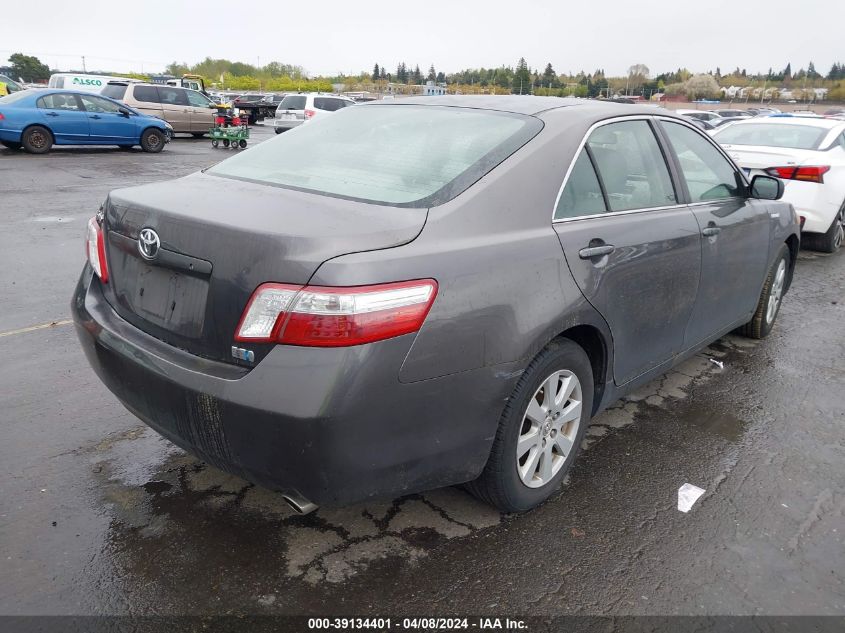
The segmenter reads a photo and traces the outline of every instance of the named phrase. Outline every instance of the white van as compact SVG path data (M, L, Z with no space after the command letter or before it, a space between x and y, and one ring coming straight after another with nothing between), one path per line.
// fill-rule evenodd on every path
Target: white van
M67 89L72 89L96 93L100 93L103 88L107 85L109 81L136 82L137 80L114 76L110 76L87 74L63 73L58 73L51 75L48 88Z

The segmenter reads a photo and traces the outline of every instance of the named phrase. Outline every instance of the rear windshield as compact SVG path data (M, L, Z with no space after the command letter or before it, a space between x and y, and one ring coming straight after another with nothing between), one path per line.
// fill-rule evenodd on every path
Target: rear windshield
M127 89L127 84L113 84L109 83L106 87L102 89L101 94L104 96L117 100L123 100L125 94Z
M306 95L288 95L279 103L279 108L291 110L304 110L306 103Z
M211 174L364 201L399 206L425 207L443 203L459 194L538 133L543 124L533 117L473 109L436 106L377 105L342 109L332 116L317 119L222 162L207 171Z
M799 149L817 149L829 130L822 127L761 122L756 123L739 124L727 127L715 134L713 138L722 144L764 146Z

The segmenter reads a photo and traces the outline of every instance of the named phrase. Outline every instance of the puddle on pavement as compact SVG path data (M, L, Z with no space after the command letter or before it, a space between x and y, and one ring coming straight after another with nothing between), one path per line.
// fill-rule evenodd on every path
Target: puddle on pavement
M232 582L242 582L246 569L255 586L255 604L280 608L285 600L269 600L267 590L293 586L310 587L323 583L340 584L368 571L398 569L415 563L449 540L466 538L511 519L455 487L384 501L365 503L339 509L321 509L308 516L297 516L279 495L199 462L142 425L107 438L80 453L89 459L100 503L111 520L110 536L102 555L109 559L101 566L137 589L148 586L152 593L162 577L175 587L181 582L196 587L198 578L218 583L221 570L236 569ZM726 358L744 351L745 341L736 344L728 337L617 403L593 420L583 445L584 449L634 422L636 415L654 407L667 407L719 372L729 371L710 362L710 357ZM737 439L744 423L729 416L695 410L689 422L728 439ZM223 585L208 585L205 592L224 591Z
M687 411L684 420L691 425L701 428L703 430L733 442L739 440L743 433L746 422L730 414L723 413L710 410L699 410L693 409Z

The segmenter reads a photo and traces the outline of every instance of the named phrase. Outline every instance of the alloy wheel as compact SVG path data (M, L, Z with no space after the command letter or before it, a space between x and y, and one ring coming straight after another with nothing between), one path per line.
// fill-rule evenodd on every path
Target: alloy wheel
M516 449L516 465L518 474L523 484L530 488L539 488L550 482L561 469L574 446L582 416L582 389L578 377L570 370L560 370L553 373L544 380L531 398L524 414Z
M776 315L780 301L782 297L786 270L786 261L781 259L778 266L769 296L766 314L766 322L770 324L772 323Z

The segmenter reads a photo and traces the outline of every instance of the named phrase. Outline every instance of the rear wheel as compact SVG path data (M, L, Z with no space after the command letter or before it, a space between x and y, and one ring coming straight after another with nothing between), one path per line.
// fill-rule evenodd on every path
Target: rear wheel
M211 144L213 148L217 148L219 144L219 141L215 139L211 141Z
M193 137L198 139L203 137L205 136L205 132L200 132L196 133L192 133L192 135Z
M154 153L161 152L165 144L165 136L160 130L153 128L145 130L141 137L140 143L142 148L145 152Z
M769 335L772 330L780 308L790 270L790 256L788 247L784 244L770 270L764 283L754 316L749 322L738 329L741 334L750 338L761 339Z
M279 128L274 128L275 134L281 134L284 130L285 129Z
M20 149L22 147L22 143L18 142L6 141L0 141L0 145L1 144L7 148L11 149L16 150Z
M833 221L826 233L806 233L802 235L802 245L813 250L828 253L833 253L839 250L845 240L845 203Z
M42 154L47 152L51 149L53 142L52 134L48 129L42 126L35 125L26 129L22 135L22 145L26 151L35 154Z
M240 140L239 143L240 148L243 149L247 147L247 141L245 140Z
M568 339L555 340L531 362L519 381L503 412L488 462L479 478L466 486L474 495L506 512L519 512L528 510L543 502L557 490L577 455L591 416L593 401L593 375L589 358L580 346Z
M229 147L230 143L231 142L227 139L223 139L223 142L222 140L223 147Z

